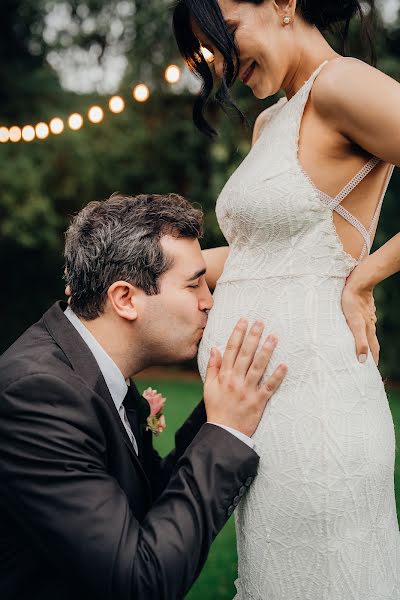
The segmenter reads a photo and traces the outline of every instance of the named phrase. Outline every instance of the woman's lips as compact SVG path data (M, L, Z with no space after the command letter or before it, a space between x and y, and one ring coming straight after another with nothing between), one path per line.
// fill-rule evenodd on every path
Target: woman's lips
M241 78L244 84L247 84L252 76L256 65L255 61L253 61L253 62L243 74Z

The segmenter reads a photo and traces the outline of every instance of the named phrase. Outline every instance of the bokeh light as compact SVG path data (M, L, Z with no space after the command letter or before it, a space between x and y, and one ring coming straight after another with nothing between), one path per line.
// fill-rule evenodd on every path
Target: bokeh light
M0 143L4 143L9 141L10 136L8 128L4 127L0 127Z
M125 103L122 97L118 96L113 96L109 101L109 108L111 112L116 113L120 113L124 110L125 106Z
M68 119L68 124L70 128L71 129L75 131L80 129L82 127L83 123L83 117L78 113L72 113Z
M43 122L39 122L35 127L36 135L39 139L44 139L48 137L49 133L49 128L47 124Z
M206 61L209 63L213 62L214 58L214 55L206 48L205 47L201 47L201 51Z
M139 102L143 102L147 101L150 95L150 91L147 85L143 84L139 84L134 88L133 92L133 96L135 100Z
M9 130L9 137L10 141L15 143L20 141L22 137L22 133L20 127L16 126L12 126Z
M64 129L64 124L61 118L55 117L50 122L50 130L53 134L57 135L62 133Z
M30 125L27 125L23 127L22 132L22 139L26 142L31 142L35 137L35 131L34 127Z
M181 69L176 65L169 65L165 72L165 78L168 83L172 84L176 83L180 80L181 76Z
M98 106L93 106L89 109L88 116L89 120L93 123L99 123L103 120L104 116L104 112L102 108Z

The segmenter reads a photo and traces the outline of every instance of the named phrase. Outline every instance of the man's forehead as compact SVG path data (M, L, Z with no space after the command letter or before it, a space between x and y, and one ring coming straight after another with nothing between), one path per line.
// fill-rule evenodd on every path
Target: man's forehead
M171 236L163 236L161 239L161 244L166 255L174 261L171 270L182 273L182 275L188 278L197 272L204 270L206 265L202 255L201 248L198 239L194 238L178 238Z

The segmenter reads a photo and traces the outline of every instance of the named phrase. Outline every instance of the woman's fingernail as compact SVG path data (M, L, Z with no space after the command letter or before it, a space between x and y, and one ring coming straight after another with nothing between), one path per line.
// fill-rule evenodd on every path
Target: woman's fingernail
M360 355L359 355L358 359L361 364L364 364L365 363L367 359L367 355L366 354L362 354Z

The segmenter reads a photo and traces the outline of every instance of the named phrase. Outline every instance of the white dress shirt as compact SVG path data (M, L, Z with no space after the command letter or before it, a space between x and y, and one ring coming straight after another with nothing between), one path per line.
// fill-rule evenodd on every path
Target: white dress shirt
M68 319L75 328L89 348L95 359L103 376L119 415L137 454L138 454L138 446L126 415L125 409L123 402L128 389L128 384L119 368L83 323L68 306L64 313ZM221 427L242 441L250 447L254 449L254 444L253 440L241 432L224 425L209 423Z

